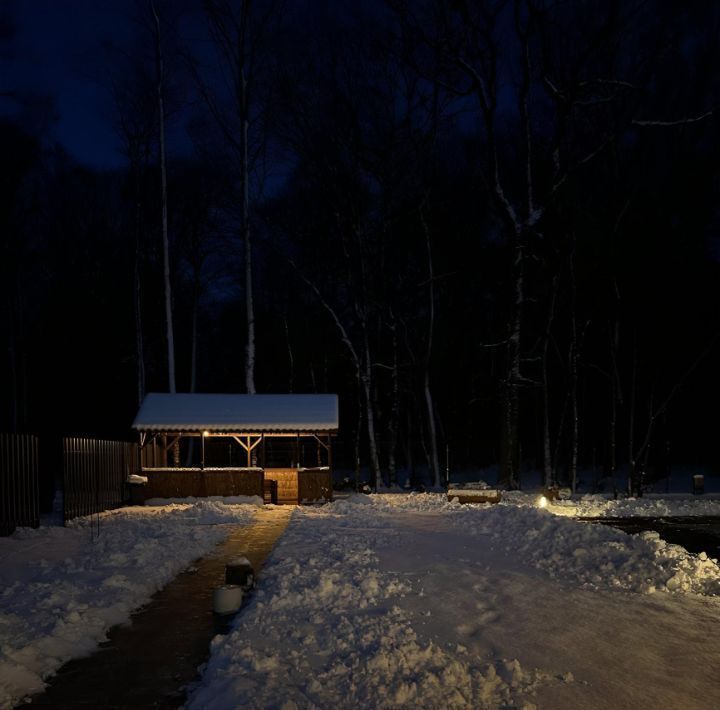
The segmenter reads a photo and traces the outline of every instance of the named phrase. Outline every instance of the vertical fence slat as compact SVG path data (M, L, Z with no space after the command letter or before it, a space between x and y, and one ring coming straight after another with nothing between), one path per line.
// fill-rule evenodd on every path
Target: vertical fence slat
M37 527L39 523L39 495L38 468L39 462L37 437L27 434L0 434L0 535L10 535L18 525Z
M67 437L62 440L63 482L63 522L123 505L126 476L137 471L138 447L136 443ZM10 535L17 526L38 526L40 521L40 495L39 472L40 458L39 439L34 435L0 433L0 535Z
M127 461L133 456L137 457L137 443L77 438L65 438L64 443L65 456L64 473L65 484L64 499L64 519L69 520L75 517L86 516L122 505L124 500L124 487L127 474L134 471L134 467L128 468Z
M33 518L38 527L40 523L40 484L39 477L40 467L39 444L39 440L34 438L33 443L34 461L34 465L33 467L36 473L33 478L34 486L32 499L34 504L33 513Z

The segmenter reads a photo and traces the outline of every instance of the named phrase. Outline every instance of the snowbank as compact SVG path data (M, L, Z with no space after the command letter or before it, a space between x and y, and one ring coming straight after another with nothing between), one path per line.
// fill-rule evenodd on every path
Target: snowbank
M442 494L354 495L319 508L298 510L264 570L255 595L236 619L230 635L216 637L201 683L193 691L186 706L191 709L242 707L521 707L710 707L718 695L715 680L683 650L698 643L711 665L720 655L713 631L718 599L698 596L720 594L720 571L716 562L662 542L654 533L632 536L614 529L559 517L535 508L528 495L510 505L459 505Z
M704 553L694 554L677 545L666 543L655 531L631 535L610 527L577 521L553 514L561 506L554 504L551 511L539 509L536 504L538 497L522 493L510 493L510 501L498 505L449 503L443 494L376 495L355 495L331 505L331 509L347 517L339 525L355 524L390 525L389 519L377 515L382 512L443 512L449 514L456 525L475 535L489 538L505 552L557 579L562 579L585 588L605 588L647 593L659 591L682 592L713 596L720 595L720 565ZM676 511L694 502L680 499L674 502ZM705 501L716 506L720 501Z
M435 707L496 707L506 705L531 708L523 699L544 683L571 682L571 677L559 678L535 669L523 668L517 658L479 657L456 642L449 647L421 638L412 624L416 615L403 605L404 597L422 592L393 571L381 568L375 548L382 543L386 530L396 524L382 496L356 497L317 509L299 509L263 573L261 583L249 607L240 614L230 635L216 637L202 683L190 697L187 708L250 707L385 707L408 706ZM422 505L428 498L411 498L413 505Z
M111 626L127 621L132 611L140 606L191 562L209 551L228 534L228 528L220 524L248 522L255 511L249 506L227 506L214 500L190 505L172 505L160 508L136 506L100 515L100 534L97 538L97 519L80 518L66 528L19 529L10 538L0 538L0 566L3 584L0 593L0 707L10 707L26 695L42 690L45 680L69 659L91 653L106 637L106 632Z
M477 535L487 536L507 553L555 578L587 588L606 588L645 593L658 591L685 592L706 595L720 595L720 569L716 559L709 559L705 553L697 555L688 552L682 547L666 543L654 531L631 535L610 527L566 519L543 510L507 506L459 516L455 522Z
M720 496L713 494L697 496L677 494L649 494L641 498L623 498L615 500L606 496L598 495L585 495L576 500L554 502L551 509L554 514L584 517L691 517L720 516Z
M191 496L183 498L150 498L145 501L145 506L164 506L177 504L184 505L210 502L211 503L217 502L227 505L243 505L264 506L263 499L258 496L211 496L200 498Z

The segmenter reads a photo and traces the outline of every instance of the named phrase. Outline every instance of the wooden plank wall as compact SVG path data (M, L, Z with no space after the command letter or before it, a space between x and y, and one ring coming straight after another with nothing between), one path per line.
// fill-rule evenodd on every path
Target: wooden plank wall
M274 468L265 470L265 479L277 481L278 487L278 504L296 504L321 500L332 501L332 475L329 469L314 468L314 469Z
M298 470L294 468L270 468L265 470L265 479L277 482L277 494L278 504L298 504L299 500L298 495Z
M264 496L263 469L233 469L229 469L143 470L141 474L149 478L145 490L145 498L177 498L219 496Z
M266 483L273 482L276 487L277 503L295 505L304 501L332 500L332 473L326 469L312 469L300 470L293 468L253 469L227 469L166 469L162 470L144 469L141 473L149 479L145 489L145 498L175 498L221 496L259 496L270 502L266 489Z
M333 497L332 476L330 469L306 469L298 471L298 499L300 503L317 501L321 500L332 501Z
M24 434L0 434L0 535L11 535L17 526L30 527L38 527L40 518L39 510L38 463L38 440L35 436Z

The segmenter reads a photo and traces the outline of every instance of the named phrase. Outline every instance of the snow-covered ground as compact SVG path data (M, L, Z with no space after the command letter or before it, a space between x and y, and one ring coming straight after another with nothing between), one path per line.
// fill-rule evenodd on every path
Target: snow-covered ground
M619 498L615 500L609 495L583 495L576 499L554 502L549 508L556 514L561 515L587 517L687 517L720 516L720 495L716 494L700 495L696 496L684 494L648 494L640 498Z
M716 561L664 543L654 533L630 536L616 530L560 517L528 505L471 506L448 502L443 495L360 495L322 507L298 509L265 569L255 597L236 619L231 634L215 639L202 682L189 698L188 708L277 707L394 707L699 708L720 707L720 686L715 675L720 659L720 570Z
M567 500L544 501L548 511L560 516L600 518L667 517L720 517L720 494L716 493L697 495L685 493L670 493L660 494L650 493L638 498L630 498L624 495L614 499L612 494L578 494ZM501 506L524 507L535 508L540 507L541 488L532 492L520 491L502 491ZM474 489L451 489L450 496L462 497L461 494L471 495L479 493Z
M589 496L539 509L538 494L511 493L498 505L461 505L440 494L355 495L326 506L298 508L262 574L260 586L228 636L216 637L202 681L189 697L188 708L275 707L389 707L720 708L720 687L713 671L720 665L720 568L715 560L663 542L654 532L631 536L612 528L571 520L568 516L720 515L720 498L696 496L650 496L636 500ZM228 534L228 525L250 521L255 506L208 500L188 504L130 508L101 515L99 538L86 518L68 528L50 527L20 531L0 542L0 707L7 707L42 688L44 680L68 659L92 652L112 625L126 621L131 613L197 557L204 555Z
M229 533L228 525L249 522L256 509L253 505L226 505L213 500L189 505L166 505L162 507L133 507L101 514L98 537L97 517L79 519L68 527L42 527L37 530L19 529L12 537L0 538L0 708L8 708L28 694L40 691L44 686L44 680L69 659L91 653L105 637L110 626L127 621L131 613L195 559L207 553Z

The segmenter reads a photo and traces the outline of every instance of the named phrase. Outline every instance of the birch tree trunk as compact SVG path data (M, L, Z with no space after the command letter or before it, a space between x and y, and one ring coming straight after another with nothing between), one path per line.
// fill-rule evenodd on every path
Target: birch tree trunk
M392 310L390 314L391 322L391 335L393 358L391 374L392 382L392 400L390 418L388 426L388 464L389 486L392 487L397 484L397 467L396 452L398 436L400 412L400 392L399 383L398 360L397 325Z
M144 400L145 386L144 349L142 327L141 292L141 287L138 248L136 243L136 249L133 280L134 284L134 312L135 334L136 358L136 376L137 394L138 406Z
M636 398L637 388L636 384L637 376L637 344L633 341L632 368L632 372L630 386L629 421L628 446L628 457L630 469L627 485L628 493L631 493L632 483L632 477L634 474L636 462L634 438L635 420Z
M248 149L249 114L248 85L244 60L244 44L240 44L239 53L239 68L241 92L240 100L241 114L241 150L242 208L242 233L244 246L245 270L246 317L247 337L245 356L245 378L247 394L255 394L255 319L253 293L252 250L251 235L249 213L249 172Z
M289 391L291 394L294 390L294 358L291 337L290 339L289 326L287 316L285 316L283 320L288 352L289 376Z
M543 344L542 357L543 414L543 482L545 487L549 487L554 483L553 464L551 449L550 411L550 398L548 378L548 349L554 317L554 312L558 286L558 280L556 276L553 280L553 288L551 296Z
M197 354L198 332L198 314L201 284L201 263L195 262L193 270L193 295L192 308L191 331L191 356L190 379L190 393L195 393L197 384ZM192 466L194 454L195 444L194 438L191 437L188 444L186 456L186 466ZM197 252L196 258L200 258Z
M190 63L190 67L201 93L239 164L240 192L239 196L240 218L239 232L244 260L244 270L240 281L244 284L246 341L244 355L245 388L248 394L255 394L255 356L256 350L253 275L253 245L250 212L250 184L252 168L249 140L250 136L252 68L257 57L258 46L266 28L266 20L276 12L274 3L267 3L265 17L259 24L251 22L251 0L240 0L236 3L228 1L205 0L203 6L210 25L211 36L220 57L222 79L232 88L234 100L233 117L238 119L239 127L221 110L218 97L203 79L196 63Z
M373 488L377 489L378 485L383 483L376 436L374 410L372 394L372 365L370 361L369 345L367 341L367 331L365 328L364 359L364 371L361 378L363 388L366 411L366 418L372 478L373 482Z
M162 243L166 331L169 392L176 393L176 387L172 303L170 275L168 228L168 209L166 163L165 134L164 89L164 67L162 49L160 17L155 2L151 0L151 7L156 27L155 36L156 48L157 92L160 147L161 197L162 213Z
M578 362L576 325L573 318L572 333L572 340L570 348L570 364L571 370L570 374L571 424L570 480L572 492L575 493L577 485L577 467L579 440L579 421L577 396L578 374Z
M514 316L507 347L508 355L508 373L504 388L504 425L503 458L501 462L501 479L510 490L518 488L520 459L519 446L519 390L522 379L521 366L521 345L522 311L524 304L524 248L521 236L517 235L514 264Z
M619 323L617 317L610 333L610 354L612 370L610 374L611 386L611 415L610 420L608 473L612 481L613 493L617 495L617 433L618 407L623 405L623 399L618 364L619 336Z
M358 376L357 385L357 415L354 442L354 463L355 485L355 491L360 492L360 450L362 433L363 411L363 405L362 403L364 398L360 379Z
M574 263L574 254L575 248L573 243L570 255L571 301L571 337L569 358L570 376L571 427L570 480L572 492L576 493L577 483L577 467L579 439L578 390L578 352L579 348L577 328L576 297L577 293Z
M413 443L413 420L411 408L408 406L407 417L407 428L405 440L406 443L405 448L405 463L407 468L408 476L406 484L406 487L411 488L415 486L416 480L414 461Z
M135 333L136 361L136 377L138 406L143 402L145 391L144 339L143 341L142 320L141 273L140 267L141 257L141 239L142 221L140 195L141 189L139 176L136 172L140 169L136 167L132 170L136 173L135 180L136 203L135 208L135 243L134 254L133 285L134 297L133 302Z
M440 469L437 440L434 405L430 383L430 369L434 332L435 308L434 272L430 232L421 207L420 217L425 237L426 252L428 267L428 327L427 344L424 362L423 391L429 437L429 456L428 460L433 487L440 487Z

